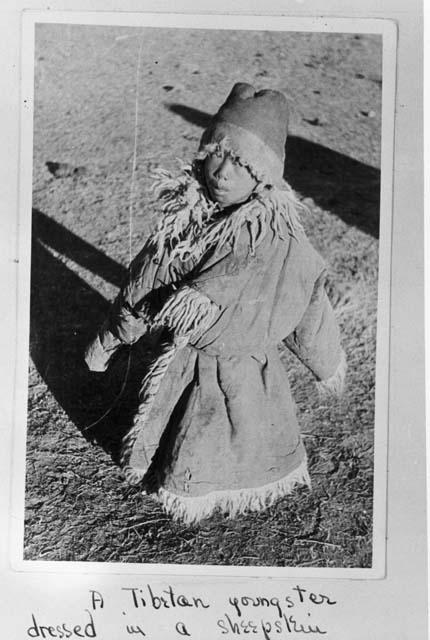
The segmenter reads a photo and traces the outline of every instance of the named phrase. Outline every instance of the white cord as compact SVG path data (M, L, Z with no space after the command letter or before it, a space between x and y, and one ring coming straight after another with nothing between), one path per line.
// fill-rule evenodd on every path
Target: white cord
M138 122L139 118L139 84L143 42L143 37L141 37L136 68L135 81L135 107L134 130L134 143L132 168L130 185L129 204L129 264L132 259L132 245L133 223L133 204L135 188L135 177L137 165ZM123 382L120 391L114 399L112 405L106 410L102 416L92 423L84 428L83 431L87 431L101 422L114 408L124 392L130 371L131 357L131 350L128 355L127 366Z

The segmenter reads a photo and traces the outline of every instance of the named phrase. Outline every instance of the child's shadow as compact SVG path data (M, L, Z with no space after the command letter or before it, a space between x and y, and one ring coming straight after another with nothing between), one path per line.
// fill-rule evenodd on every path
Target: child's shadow
M51 250L59 253L119 287L127 272L123 267L40 211L33 209L32 226L31 316L30 337L30 351L33 362L56 400L87 439L97 442L116 459L121 438L129 426L135 407L130 398L137 400L137 387L143 375L140 370L146 366L141 357L137 365L129 350L124 350L117 359L110 374L97 374L89 371L83 359L85 348L105 317L110 305L107 300L64 264ZM114 400L120 394L119 402Z
M380 170L323 146L297 136L288 136L286 147L286 159L284 176L294 189L306 197L311 197L317 205L334 213L348 224L356 227L378 238L379 231ZM166 105L169 110L201 128L206 128L211 120L211 115L188 106L174 103Z

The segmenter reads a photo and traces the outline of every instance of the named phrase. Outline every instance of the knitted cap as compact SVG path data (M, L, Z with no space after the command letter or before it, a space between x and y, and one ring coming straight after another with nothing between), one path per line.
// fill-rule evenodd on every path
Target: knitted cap
M256 177L267 184L276 184L282 181L284 166L288 121L288 107L286 98L282 93L272 90L264 90L256 92L252 85L245 83L237 83L203 135L201 143L201 148L210 143L221 143L249 167Z

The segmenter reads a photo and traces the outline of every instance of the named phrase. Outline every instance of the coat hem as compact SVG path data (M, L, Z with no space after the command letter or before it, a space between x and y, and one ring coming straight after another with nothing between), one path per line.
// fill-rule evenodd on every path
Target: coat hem
M192 497L180 496L163 488L158 489L157 498L163 508L175 520L179 520L187 524L194 524L205 518L210 516L218 509L224 512L227 517L232 518L238 515L254 511L261 511L273 505L278 499L291 493L299 485L305 485L311 488L311 482L307 467L307 461L306 456L298 467L286 476L278 480L260 487L231 490L214 491L202 496Z

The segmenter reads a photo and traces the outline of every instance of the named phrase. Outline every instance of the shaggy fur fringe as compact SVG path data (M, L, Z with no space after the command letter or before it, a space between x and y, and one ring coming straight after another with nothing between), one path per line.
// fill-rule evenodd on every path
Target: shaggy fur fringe
M203 496L193 497L179 496L163 488L158 490L157 498L161 503L164 510L176 520L180 520L186 524L193 524L212 515L214 511L220 510L231 518L244 513L263 510L268 507L273 505L278 499L291 493L298 484L307 485L310 489L311 483L307 467L306 457L295 470L285 477L279 480L260 487L227 491L215 491Z
M210 200L207 190L198 178L198 171L195 165L183 165L180 176L174 177L166 171L159 169L154 173L155 181L151 188L162 205L162 216L153 238L158 258L167 250L170 263L177 258L183 261L193 258L197 260L209 249L218 250L227 246L235 251L243 226L247 229L251 255L262 241L270 229L275 236L283 238L282 228L286 226L288 234L294 236L303 229L299 217L299 211L307 209L299 202L291 188L285 182L285 189L260 185L252 198L232 212L229 216L217 216L222 210L218 204ZM208 154L208 150L200 152Z
M342 349L340 362L335 373L329 378L325 380L317 381L316 384L318 392L322 397L329 396L341 396L344 390L346 373L347 369L347 364L345 352Z
M195 340L212 325L220 308L203 294L189 286L184 286L169 298L158 315L156 317L155 324L161 326L166 326L174 332L174 340L181 343L184 341Z
M152 406L164 376L178 349L185 347L190 340L195 340L212 325L219 310L218 306L204 295L188 286L184 286L172 295L167 301L154 321L154 326L167 326L173 333L173 342L163 342L160 353L149 369L143 380L139 396L139 407L133 421L133 426L123 439L120 457L120 464L123 468L123 474L129 484L136 485L143 479L149 467L154 451L141 453L146 456L146 465L139 469L128 465L135 442L140 432L147 424Z

